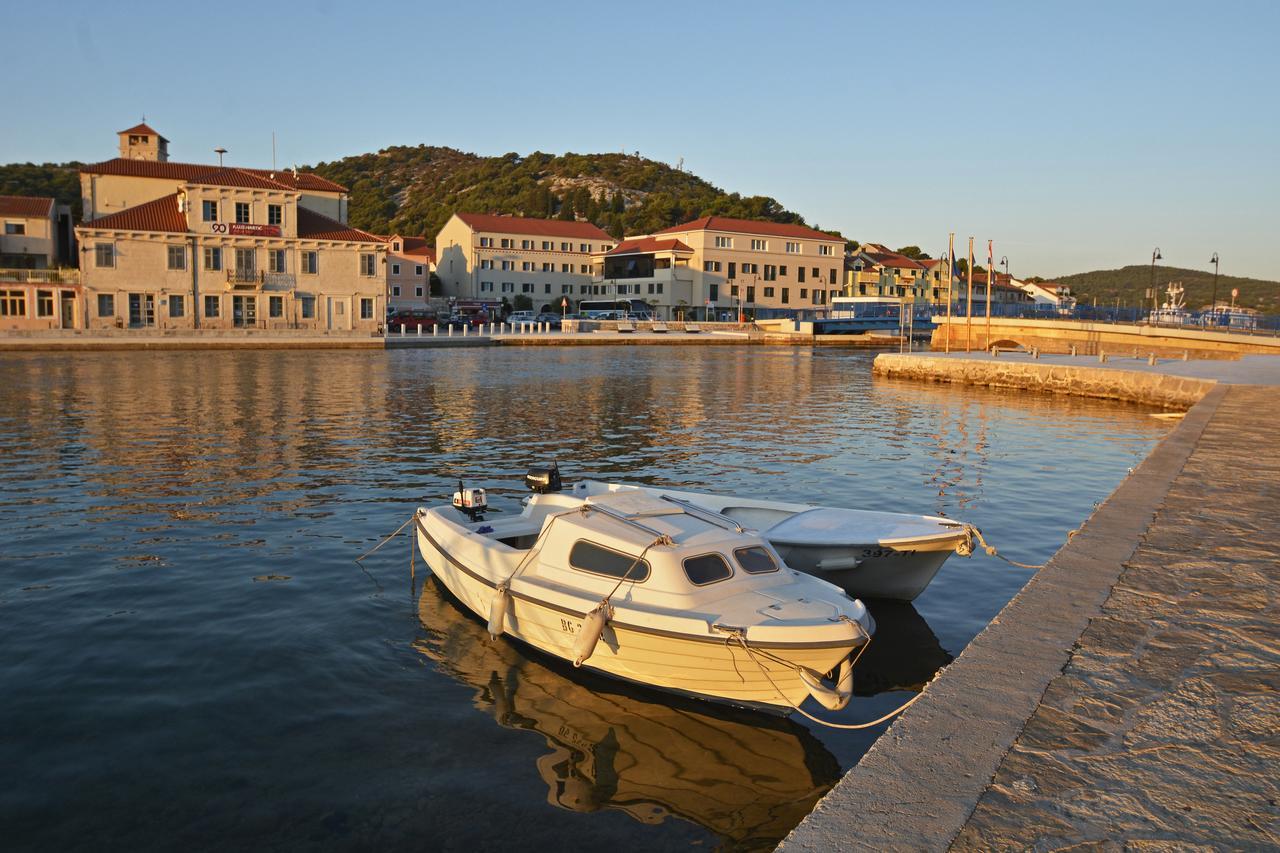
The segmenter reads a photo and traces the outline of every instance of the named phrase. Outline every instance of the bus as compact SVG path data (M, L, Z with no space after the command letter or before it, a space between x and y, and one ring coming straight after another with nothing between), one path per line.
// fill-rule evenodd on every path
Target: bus
M617 312L622 315L635 314L647 316L652 313L651 307L641 299L633 299L617 298L612 299L584 300L578 303L577 310L580 315L587 316L604 312Z

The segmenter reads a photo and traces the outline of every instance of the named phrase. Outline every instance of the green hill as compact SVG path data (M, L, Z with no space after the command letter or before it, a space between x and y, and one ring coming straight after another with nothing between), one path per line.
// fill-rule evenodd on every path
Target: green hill
M1113 304L1118 297L1126 305L1150 304L1150 299L1144 296L1151 282L1151 268L1146 265L1131 265L1120 269L1091 271L1053 279L1071 287L1081 304L1090 304L1096 298L1099 305ZM1239 289L1236 305L1258 309L1266 313L1280 313L1280 282L1224 275L1218 278L1217 293L1219 302L1230 301L1232 288ZM1165 289L1170 282L1181 282L1186 291L1185 301L1188 309L1197 310L1210 304L1213 285L1213 271L1185 269L1157 265L1155 269L1155 285L1163 302Z
M0 195L52 197L63 203L71 203L73 219L78 222L81 216L81 194L78 170L81 164L77 162L62 164L35 164L31 163L0 165Z
M537 152L524 156L514 153L486 158L447 147L401 146L315 165L314 172L351 188L350 220L353 225L379 233L425 234L431 239L454 211L504 213L591 221L615 235L646 233L709 214L804 224L803 218L770 197L727 193L691 173L632 154L567 154L559 156Z

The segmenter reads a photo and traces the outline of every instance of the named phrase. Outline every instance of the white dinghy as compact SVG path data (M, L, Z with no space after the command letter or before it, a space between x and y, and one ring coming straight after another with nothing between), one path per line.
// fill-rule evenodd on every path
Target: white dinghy
M417 547L437 578L468 608L488 621L491 635L505 634L551 655L618 678L704 698L788 712L811 697L832 711L844 707L851 694L854 653L869 641L875 625L863 604L829 583L788 568L765 539L718 515L633 490L580 498L569 492L534 494L519 515L486 520L483 490L459 489L454 506L419 509L415 517Z
M754 530L770 542L788 566L825 579L860 597L912 601L927 587L952 552L967 556L973 551L973 527L947 518L817 506L586 480L574 483L569 491L575 498L590 499L604 495L642 492L681 507L685 505L712 511Z

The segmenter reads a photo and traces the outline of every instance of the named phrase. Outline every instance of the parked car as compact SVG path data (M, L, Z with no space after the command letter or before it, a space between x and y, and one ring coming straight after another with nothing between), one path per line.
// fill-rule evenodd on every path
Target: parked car
M533 311L529 310L515 311L508 315L506 322L514 324L535 322L535 315Z
M538 314L533 318L533 322L540 324L544 323L549 324L550 328L559 328L561 325L561 316L559 315L547 312L543 312Z
M417 327L421 324L423 331L428 331L434 327L436 320L434 313L426 309L399 310L389 318L387 324L387 330L391 333L399 333L402 329L407 333L413 333L417 331Z

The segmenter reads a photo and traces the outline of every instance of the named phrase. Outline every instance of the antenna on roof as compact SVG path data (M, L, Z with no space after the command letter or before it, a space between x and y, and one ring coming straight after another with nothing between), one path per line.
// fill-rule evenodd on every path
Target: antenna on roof
M219 159L219 163L220 169L223 165L223 156L228 150L222 147L214 148L214 152L218 155Z

